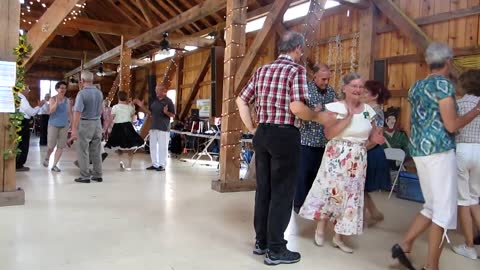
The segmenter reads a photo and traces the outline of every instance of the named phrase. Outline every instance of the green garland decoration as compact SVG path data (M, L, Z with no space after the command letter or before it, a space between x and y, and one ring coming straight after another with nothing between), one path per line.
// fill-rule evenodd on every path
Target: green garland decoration
M20 97L17 95L24 90L25 86L25 66L24 68L25 59L29 54L32 50L32 47L27 41L26 35L21 35L19 38L19 44L13 50L13 52L16 57L16 82L14 87L12 87L12 91L14 96L15 112L9 114L9 124L7 125L7 129L10 132L8 136L11 141L12 148L8 149L5 149L3 155L4 159L8 159L13 158L21 152L18 148L18 144L22 138L17 134L21 131L22 127L23 114L19 112L20 101Z

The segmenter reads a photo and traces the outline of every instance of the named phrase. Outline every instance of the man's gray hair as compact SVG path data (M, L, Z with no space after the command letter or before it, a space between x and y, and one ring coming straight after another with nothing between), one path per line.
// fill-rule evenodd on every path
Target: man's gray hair
M448 59L454 58L453 57L453 53L452 49L445 44L437 42L432 42L428 47L425 52L425 60L428 65L432 68L432 66L438 66L442 67Z
M81 80L82 80L86 82L93 82L94 76L92 72L85 70L81 72Z
M328 65L323 63L319 63L321 64L315 64L312 69L314 73L316 73L320 71L325 72L330 72L330 69Z
M278 52L282 54L289 53L293 51L298 47L301 46L301 47L305 46L305 39L303 35L297 32L289 31L283 35L281 40L278 46Z

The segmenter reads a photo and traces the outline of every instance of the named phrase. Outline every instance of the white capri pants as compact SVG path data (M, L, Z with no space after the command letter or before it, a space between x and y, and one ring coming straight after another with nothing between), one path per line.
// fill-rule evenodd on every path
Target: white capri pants
M480 192L480 144L466 143L459 143L457 146L456 156L457 156L458 189L458 206L470 206L479 204Z
M456 157L453 149L448 151L427 156L413 157L414 161L416 165L422 191L425 201L421 214L432 220L432 222L446 230L452 229L456 229L457 221L457 172Z
M168 154L168 146L170 138L170 132L153 129L149 130L149 138L150 154L153 166L158 168L159 166L165 167L167 162Z

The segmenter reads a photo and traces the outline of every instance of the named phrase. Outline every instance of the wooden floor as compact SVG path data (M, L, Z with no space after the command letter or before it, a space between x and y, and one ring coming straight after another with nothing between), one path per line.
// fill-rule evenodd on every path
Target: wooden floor
M26 195L26 205L0 208L0 270L76 270L85 269L120 270L255 269L271 269L261 263L263 258L251 254L254 235L252 223L254 192L231 193L221 194L210 189L211 180L219 177L215 166L196 165L192 168L191 163L171 159L166 172L153 172L142 169L150 165L148 156L139 153L132 172L119 172L118 156L112 152L104 164L104 183L79 184L72 181L78 175L78 169L72 164L76 156L71 148L67 151L60 165L62 172L53 173L40 165L40 154L46 150L35 145L39 142L33 140L27 164L31 168L30 172L17 173L18 186L24 188ZM385 194L375 194L374 198L385 214L387 220L376 227L367 229L363 235L351 239L356 252L351 255L345 254L327 244L320 248L313 244L314 223L293 215L287 234L289 248L302 252L302 260L299 264L277 267L281 269L400 269L389 257L389 248L400 239L420 205L394 198L388 201ZM442 255L442 269L480 270L480 260L475 261L460 257L447 248ZM418 241L414 248L414 261L420 267L425 261L426 243L424 238ZM456 244L461 240L455 233L449 233Z

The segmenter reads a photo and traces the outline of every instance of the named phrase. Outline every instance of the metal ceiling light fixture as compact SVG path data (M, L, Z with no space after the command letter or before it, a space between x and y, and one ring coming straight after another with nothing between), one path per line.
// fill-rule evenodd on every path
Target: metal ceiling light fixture
M168 33L166 32L163 33L163 38L160 42L159 47L160 45L160 53L163 54L169 54L170 45L168 40L166 38L168 37Z

